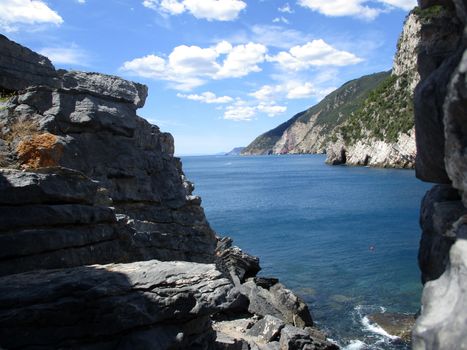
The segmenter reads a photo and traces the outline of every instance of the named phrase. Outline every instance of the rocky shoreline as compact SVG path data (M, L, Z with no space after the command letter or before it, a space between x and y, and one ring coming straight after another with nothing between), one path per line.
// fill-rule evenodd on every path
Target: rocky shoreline
M2 95L0 114L0 347L7 349L36 349L59 348L102 349L337 349L314 325L307 305L297 296L273 278L256 277L260 270L259 259L243 252L227 238L218 238L206 219L199 197L191 195L194 187L184 176L180 160L174 156L173 137L138 116L135 111L143 106L148 93L145 86L108 75L56 70L47 58L0 36L0 87Z

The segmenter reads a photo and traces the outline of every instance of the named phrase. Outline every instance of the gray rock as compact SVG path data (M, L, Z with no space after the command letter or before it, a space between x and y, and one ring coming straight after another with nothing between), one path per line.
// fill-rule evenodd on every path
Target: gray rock
M15 91L24 89L32 85L39 85L58 86L58 78L54 67L49 59L30 50L10 40L5 36L0 34L0 88Z
M78 347L82 344L105 340L122 341L134 338L134 332L142 332L145 328L162 327L170 320L170 324L180 330L180 338L174 331L170 344L182 340L184 324L196 320L227 308L236 297L236 293L231 284L213 265L179 262L169 262L150 261L128 264L98 265L61 270L38 271L8 276L0 278L0 346L10 349L42 347ZM148 344L141 349L166 349L170 346L159 347ZM172 333L163 331L166 337Z
M248 344L249 343L242 339L236 339L228 336L228 335L218 332L217 335L215 342L215 350L249 350L250 348Z
M248 330L247 335L260 338L263 342L267 343L276 340L278 337L282 328L286 325L282 320L270 315L266 315L266 316L255 324L252 328Z
M453 349L467 349L467 315L465 311L467 308L467 300L466 296L467 284L467 240L463 239L459 239L452 247L450 253L450 262L444 274L438 279L427 283L424 288L422 300L422 310L413 332L413 348L416 350Z
M280 349L283 350L338 350L339 347L327 341L322 341L313 339L307 331L300 328L294 327L290 325L286 325L281 331L280 342Z
M135 108L143 107L148 94L148 90L146 86L141 84L136 83L125 80L119 77L100 74L98 73L90 73L74 71L60 71L62 83L61 88L65 90L70 90L74 92L83 92L87 94L108 98L113 100L125 102L133 104Z
M447 92L447 87L452 74L461 58L462 53L459 49L459 41L462 35L463 27L453 11L446 11L443 15L438 17L422 26L421 32L423 44L418 52L418 69L422 79L415 92L414 102L417 148L416 171L417 177L425 181L441 183L449 183L450 181L446 173L444 162L445 151L444 122L443 124L444 114L443 107Z
M420 219L421 226L423 230L418 257L419 265L422 272L422 283L439 278L444 271L448 261L449 251L452 245L457 238L452 230L452 226L462 214L467 213L467 209L463 205L461 201L457 190L448 185L439 185L434 187L427 193L422 201Z
M69 169L57 168L55 169L43 169L44 173L33 172L26 172L10 169L0 169L0 205L52 204L68 203L95 204L98 194L98 184L79 172Z
M466 49L462 59L450 83L449 90L444 107L445 115L444 119L446 139L446 155L445 159L446 165L446 170L455 188L459 189L463 194L463 203L467 208L467 161L465 137L467 136L467 131L464 126L467 125L467 49ZM465 46L467 48L467 42Z
M232 242L231 238L225 237L218 241L216 252L216 260L219 267L237 281L237 285L244 282L246 278L254 277L260 271L259 258L255 257L243 252L241 249L235 246L231 246Z
M263 288L255 284L253 279L250 279L241 286L240 291L249 299L250 303L248 309L249 312L263 316L270 315L274 316L288 323L301 327L312 326L313 322L308 307L305 302L291 291L285 288L282 284L278 283L268 289Z

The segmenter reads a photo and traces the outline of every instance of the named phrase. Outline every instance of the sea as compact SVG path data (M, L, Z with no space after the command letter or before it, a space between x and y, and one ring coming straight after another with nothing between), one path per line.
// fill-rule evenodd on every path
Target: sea
M283 155L279 156L210 156L182 157L184 173L196 185L195 194L202 197L202 203L211 226L219 235L233 237L234 243L245 251L259 257L262 268L260 275L275 277L303 298L309 306L316 326L325 331L328 337L345 349L409 349L410 345L387 333L380 327L370 322L367 315L380 312L414 314L419 310L422 287L417 262L417 253L420 236L418 220L421 199L430 186L416 179L413 170L380 169L365 167L335 166L326 165L324 155Z

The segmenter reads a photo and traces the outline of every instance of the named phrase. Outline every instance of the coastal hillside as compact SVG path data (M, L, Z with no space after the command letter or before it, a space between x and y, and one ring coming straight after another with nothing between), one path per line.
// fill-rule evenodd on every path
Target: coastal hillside
M321 102L305 111L297 114L289 120L275 128L259 136L241 152L245 155L278 154L296 153L322 153L329 141L330 132L337 126L343 123L350 115L354 111L358 110L369 93L385 80L391 74L388 72L381 72L350 81L325 97Z
M397 50L391 72L374 74L357 79L347 83L323 99L320 103L306 111L298 114L282 125L260 136L247 147L243 154L284 154L307 153L328 153L327 162L331 164L345 164L408 168L413 168L416 154L413 109L413 92L419 80L416 57L420 44L420 30L421 24L429 21L440 14L438 10L421 10L417 7L407 16L402 33L397 45Z

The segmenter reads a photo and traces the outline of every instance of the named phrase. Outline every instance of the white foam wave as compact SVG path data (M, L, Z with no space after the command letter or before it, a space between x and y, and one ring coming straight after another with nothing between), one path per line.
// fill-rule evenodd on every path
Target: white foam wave
M368 348L367 344L360 340L351 340L349 344L345 347L341 349L343 350L363 350Z
M368 331L388 338L392 340L398 339L398 337L392 335L387 332L382 328L379 325L371 323L367 316L364 316L361 321L363 326L364 326L364 329Z

